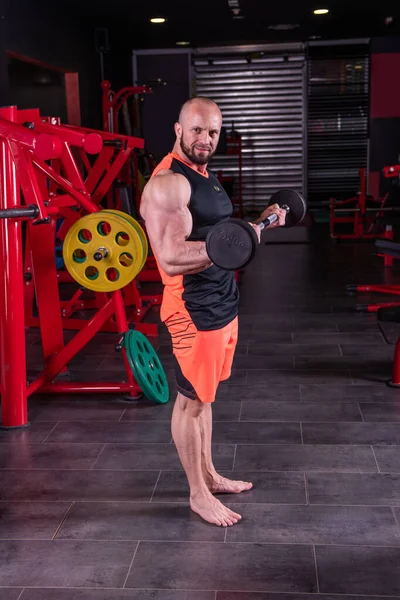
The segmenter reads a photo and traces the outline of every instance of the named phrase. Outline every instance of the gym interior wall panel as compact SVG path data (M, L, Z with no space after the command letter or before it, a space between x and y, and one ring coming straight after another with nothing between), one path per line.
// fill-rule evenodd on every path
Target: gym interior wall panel
M288 187L304 193L304 127L305 117L304 94L304 53L302 45L287 46L284 51L277 45L272 49L253 48L249 50L244 47L231 48L227 52L203 49L200 54L193 54L193 69L196 94L212 98L220 106L223 117L223 125L229 134L232 128L242 136L242 180L243 206L247 212L264 208L270 196L280 188ZM210 163L210 168L216 171L222 170L224 176L232 176L238 180L238 159L236 155L216 154Z
M368 42L359 45L311 46L308 50L307 68L308 136L307 150L308 196L309 203L316 205L328 201L330 197L342 199L352 196L358 191L360 168L367 168L368 150L369 76L369 55Z
M79 77L82 125L95 128L101 127L101 105L100 66L99 57L96 53L93 32L92 28L79 20L79 15L68 13L63 6L43 0L19 0L7 3L7 9L4 14L4 26L5 38L0 47L9 52L26 57L50 66L78 73ZM6 104L15 102L8 89ZM5 60L9 61L6 54Z
M133 52L133 76L134 84L141 85L146 85L152 88L152 93L145 95L141 108L141 133L145 139L146 149L155 156L157 161L161 160L167 153L171 151L175 140L174 125L178 118L181 106L190 96L190 51L175 50L142 50Z
M392 192L392 197L389 202L395 201L397 205L400 201L398 180L385 178L383 174L383 167L400 163L400 86L399 79L395 74L399 72L400 66L400 37L384 38L372 38L370 47L371 57L371 75L370 80L371 98L369 120L370 135L369 158L369 168L371 173L379 174L379 195L382 196L388 192ZM394 195L394 187L398 188Z

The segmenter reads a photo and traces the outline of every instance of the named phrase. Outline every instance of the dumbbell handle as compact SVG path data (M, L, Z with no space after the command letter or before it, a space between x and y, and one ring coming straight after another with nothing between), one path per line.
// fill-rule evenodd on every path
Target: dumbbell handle
M269 217L260 222L258 225L260 228L262 230L267 227L273 223L277 220L278 220L278 216L274 213ZM287 211L286 212L287 214L290 210L289 206L286 205L282 205L281 208Z

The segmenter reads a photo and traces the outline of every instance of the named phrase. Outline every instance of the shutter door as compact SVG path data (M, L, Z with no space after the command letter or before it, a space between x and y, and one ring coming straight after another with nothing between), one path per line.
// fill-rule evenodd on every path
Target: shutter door
M357 45L352 46L322 47L310 47L308 59L308 153L307 161L308 167L308 201L316 206L332 197L343 199L353 196L359 189L359 169L367 166L368 143L369 85L369 68L368 45Z
M229 134L232 127L242 136L242 189L243 205L246 213L264 208L269 197L278 189L288 187L304 193L303 171L304 123L304 54L302 46L297 45L292 50L280 51L278 45L273 52L259 51L246 52L244 48L232 49L228 53L210 51L207 55L194 55L193 61L196 89L196 94L212 98L220 106L223 116L223 125ZM210 168L215 171L222 170L224 176L233 176L237 184L239 180L239 169L238 156L217 154L210 163Z

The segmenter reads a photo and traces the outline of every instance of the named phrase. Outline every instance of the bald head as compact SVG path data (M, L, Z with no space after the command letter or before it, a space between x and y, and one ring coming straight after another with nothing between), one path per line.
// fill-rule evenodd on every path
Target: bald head
M197 165L206 165L216 150L218 144L222 123L222 115L217 103L210 99L205 97L194 97L185 102L181 109L178 122L175 125L175 131L177 138L175 146L175 150L179 149L191 162Z
M215 113L220 115L222 123L222 115L217 103L211 99L206 97L195 97L186 101L182 106L179 115L178 121L182 124L184 120L191 116L194 111L203 111L201 110L215 111Z

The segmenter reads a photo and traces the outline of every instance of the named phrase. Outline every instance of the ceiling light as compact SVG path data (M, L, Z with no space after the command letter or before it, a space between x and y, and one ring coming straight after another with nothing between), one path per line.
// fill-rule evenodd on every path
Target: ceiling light
M152 18L150 19L151 23L158 24L163 23L167 20L165 18L161 17L155 17L157 18Z
M313 11L315 15L320 15L327 14L329 11L329 9L323 8L319 9L316 9Z
M190 45L190 42L188 41L177 41L176 44L177 45L183 46Z

